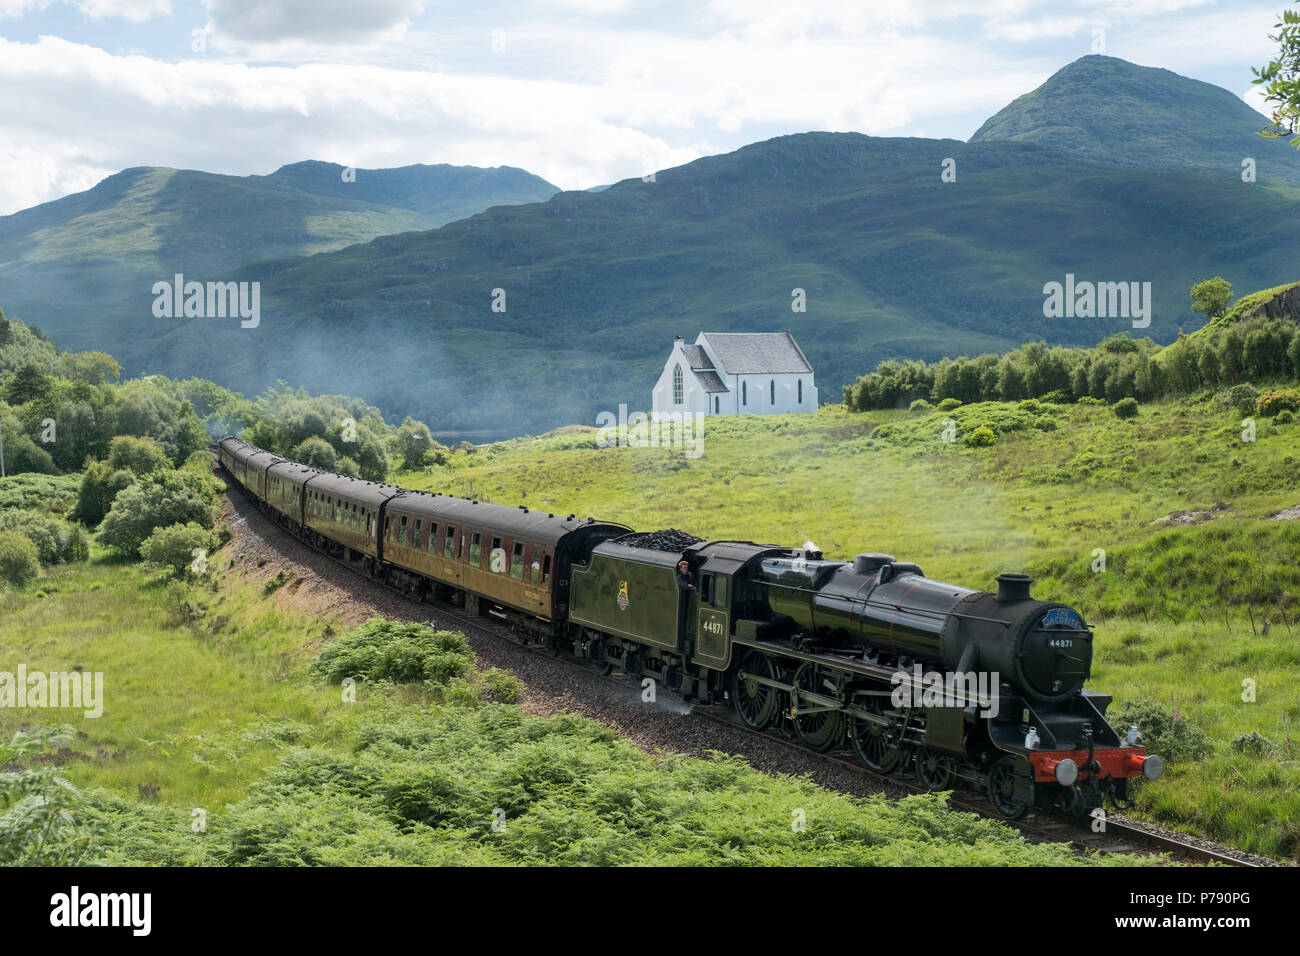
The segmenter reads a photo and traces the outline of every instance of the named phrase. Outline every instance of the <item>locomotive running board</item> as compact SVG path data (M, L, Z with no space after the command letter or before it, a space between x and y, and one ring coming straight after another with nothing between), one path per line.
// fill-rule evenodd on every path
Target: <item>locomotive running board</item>
M733 644L804 662L835 666L856 675L873 679L892 687L909 687L918 692L923 692L925 688L914 680L912 671L905 671L851 658L822 655L797 650L781 645L744 638L733 638ZM820 709L840 709L869 720L876 717L851 705L843 706L836 701L834 708L828 707ZM792 685L784 684L753 675L751 679L788 691L792 690ZM982 707L986 704L977 698L972 698L962 694L962 701L968 706ZM802 693L805 698L828 702L834 699L806 692ZM897 674L903 674L902 679L895 679Z

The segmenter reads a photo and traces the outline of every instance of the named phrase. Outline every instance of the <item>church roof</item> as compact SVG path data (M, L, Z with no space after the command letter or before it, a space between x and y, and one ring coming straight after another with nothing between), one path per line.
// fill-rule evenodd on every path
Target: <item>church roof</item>
M682 351L692 370L707 369L714 369L714 365L708 357L703 347L698 345L682 345Z
M714 370L710 369L693 369L692 372L708 393L723 392L728 392L729 390Z
M790 332L780 333L700 333L717 357L725 374L750 374L811 373L812 368Z

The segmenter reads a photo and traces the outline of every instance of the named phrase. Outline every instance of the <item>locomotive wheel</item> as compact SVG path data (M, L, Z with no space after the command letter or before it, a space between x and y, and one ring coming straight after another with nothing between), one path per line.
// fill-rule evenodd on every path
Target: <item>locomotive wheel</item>
M773 659L757 651L751 651L742 659L733 676L732 685L732 699L738 714L746 725L756 730L766 728L776 717L780 708L782 692L776 688L753 680L742 680L739 676L742 671L772 680L782 680L782 671Z
M901 763L905 752L899 740L900 721L896 721L887 727L863 719L850 717L848 727L848 734L859 757L869 768L879 773L890 773ZM870 696L862 699L863 708L877 714L883 714L885 707L885 697Z
M843 713L838 711L819 711L796 716L793 721L798 738L811 749L820 752L829 750L842 740L844 729ZM801 690L825 695L827 689L822 684L823 676L819 667L811 662L804 662L794 675L795 695Z
M602 676L609 676L613 670L613 665L608 656L608 646L603 638L597 638L592 641L589 651L589 659Z
M989 775L988 794L991 802L999 814L1009 819L1019 819L1027 812L1032 802L1022 802L1015 797L1017 771L1016 760L1013 756L1005 756L994 762Z
M931 792L952 789L955 773L955 762L952 757L924 747L916 752L916 771L919 778Z

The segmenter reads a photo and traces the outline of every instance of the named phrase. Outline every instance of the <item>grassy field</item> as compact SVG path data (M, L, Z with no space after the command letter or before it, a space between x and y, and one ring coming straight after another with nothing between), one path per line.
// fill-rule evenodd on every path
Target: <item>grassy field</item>
M68 711L0 709L0 763L7 762L4 743L15 731L64 722L74 727L71 741L30 764L55 766L83 795L71 808L80 828L61 837L85 850L81 862L177 865L591 864L739 865L1073 865L1085 862L1060 845L1030 845L1004 825L947 809L941 796L858 799L822 790L806 779L766 776L723 754L709 760L646 754L600 723L570 715L532 717L510 702L519 690L514 677L477 669L464 637L419 626L396 627L377 621L354 631L286 609L264 585L243 577L238 555L220 553L210 582L163 585L132 564L93 560L53 571L25 589L0 593L0 668L103 671L105 678L103 715L90 720ZM0 861L67 862L45 846L42 855L0 832ZM335 680L340 672L363 675L350 702Z
M997 573L1026 570L1036 578L1035 596L1072 603L1097 627L1093 687L1115 695L1117 706L1144 700L1161 705L1175 726L1208 733L1212 753L1173 760L1164 779L1142 789L1140 813L1165 823L1263 853L1300 859L1300 752L1291 736L1300 711L1300 521L1268 520L1271 514L1300 504L1300 426L1257 421L1255 442L1242 442L1241 416L1208 393L1142 408L1138 418L1122 422L1105 406L989 403L942 412L850 414L835 405L810 416L725 418L706 423L703 458L690 459L679 449L596 446L596 434L582 428L456 454L447 466L396 476L396 483L508 504L622 521L638 529L677 527L707 538L740 538L795 547L812 540L829 557L848 559L860 551L884 551L920 564L930 577L993 590ZM998 434L992 447L967 447L962 438L984 423ZM956 442L941 441L946 417L956 424ZM1268 742L1236 739L1254 732ZM1207 513L1165 520L1181 511Z

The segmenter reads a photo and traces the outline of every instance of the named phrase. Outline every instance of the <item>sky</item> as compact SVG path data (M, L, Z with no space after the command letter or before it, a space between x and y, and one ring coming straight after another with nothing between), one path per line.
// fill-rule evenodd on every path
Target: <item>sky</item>
M522 167L567 190L606 184L776 136L812 130L967 139L989 116L1080 56L1098 52L1220 85L1262 108L1250 74L1278 52L1269 38L1285 0L984 0L702 0L660 3L637 0L518 0L514 3L395 0L0 0L0 216L89 188L108 175L133 166L168 166L239 175L264 174L290 163L313 158L367 169L421 163Z

